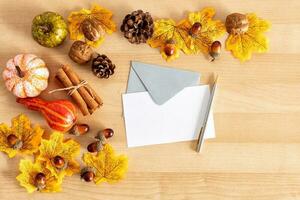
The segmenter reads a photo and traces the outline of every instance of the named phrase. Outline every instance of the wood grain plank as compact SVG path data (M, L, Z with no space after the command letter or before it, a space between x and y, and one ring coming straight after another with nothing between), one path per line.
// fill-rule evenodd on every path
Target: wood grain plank
M255 12L259 16L272 22L272 29L266 34L270 41L269 53L260 55L255 54L250 61L243 63L233 58L230 52L223 50L220 59L210 63L204 55L182 55L176 60L170 63L165 62L157 50L144 45L130 45L119 31L107 37L103 44L95 51L108 55L117 66L116 73L108 80L101 80L92 75L89 66L81 66L73 63L67 56L72 41L66 40L60 47L49 49L39 45L31 38L31 22L34 16L48 10L59 12L66 18L70 11L85 7L89 7L93 0L76 1L72 0L61 1L29 0L0 0L0 66L4 66L8 59L19 53L35 53L45 60L51 72L50 86L41 96L48 99L68 98L63 92L50 95L46 92L59 86L52 77L60 64L68 63L97 90L104 102L104 107L89 118L80 117L79 121L91 124L91 133L81 138L73 138L81 142L83 153L97 131L105 127L113 127L116 133L111 142L118 152L127 154L129 158L129 172L126 179L115 185L104 184L97 186L79 181L78 175L65 179L62 193L54 194L26 194L25 189L19 186L15 178L18 173L18 164L20 157L8 159L4 154L0 154L0 200L19 199L43 200L52 199L100 199L117 200L121 199L186 200L210 199L217 200L278 200L291 200L300 199L299 189L300 185L300 130L299 126L300 116L300 39L300 1L264 0L243 1L237 0L202 1L188 0L162 0L158 1L136 0L118 0L97 2L113 11L118 28L124 16L135 9L142 9L151 13L154 18L171 18L179 20L185 17L188 11L195 11L209 5L217 9L216 18L224 21L228 14L234 12ZM126 138L122 113L121 95L126 89L130 60L135 60L183 69L192 70L201 73L202 83L210 83L214 73L221 76L214 106L214 113L217 138L206 141L204 151L201 155L194 152L195 141L127 149ZM9 123L9 119L21 112L28 115L34 123L40 123L50 134L50 130L40 115L15 103L15 99L5 88L2 78L0 84L0 122ZM224 44L226 35L219 40Z

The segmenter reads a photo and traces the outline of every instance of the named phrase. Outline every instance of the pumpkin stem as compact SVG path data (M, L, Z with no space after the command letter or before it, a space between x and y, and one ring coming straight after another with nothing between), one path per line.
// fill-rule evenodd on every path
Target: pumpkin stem
M50 33L52 29L52 25L50 24L44 24L40 26L40 29L45 33Z
M14 67L16 68L16 69L19 77L22 78L24 77L24 74L20 67L18 65Z

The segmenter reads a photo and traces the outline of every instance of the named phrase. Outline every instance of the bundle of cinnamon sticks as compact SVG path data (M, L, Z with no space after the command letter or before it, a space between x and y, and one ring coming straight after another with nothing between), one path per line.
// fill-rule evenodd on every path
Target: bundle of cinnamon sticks
M74 70L68 65L63 65L57 72L56 77L66 89L67 90L72 89L72 91L67 91L77 105L84 116L91 114L97 109L103 105L103 103L101 99L97 94L90 86L87 82L81 79L80 78Z

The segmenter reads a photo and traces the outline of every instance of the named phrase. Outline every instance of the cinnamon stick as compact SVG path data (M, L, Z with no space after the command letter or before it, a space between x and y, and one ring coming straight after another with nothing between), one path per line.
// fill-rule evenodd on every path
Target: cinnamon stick
M74 91L72 95L71 95L75 102L78 106L83 115L85 116L89 114L89 111L86 103L79 93L78 91ZM72 82L71 81L68 77L64 70L60 68L57 72L56 77L61 83L64 87L69 87L73 86Z
M91 95L95 97L94 98L97 102L99 105L100 106L104 105L103 104L103 101L102 100L97 94L94 90L93 87L92 89L88 83L86 86L88 88L89 94L91 91ZM80 81L82 81L81 79Z
M79 93L86 103L90 112L90 114L100 106L100 104L93 98L94 94L90 94L90 93L86 87L87 85L86 86L78 88L78 91ZM81 81L79 77L76 72L72 70L70 66L66 65L65 64L62 68L68 77L71 81L73 85L77 85L80 84Z

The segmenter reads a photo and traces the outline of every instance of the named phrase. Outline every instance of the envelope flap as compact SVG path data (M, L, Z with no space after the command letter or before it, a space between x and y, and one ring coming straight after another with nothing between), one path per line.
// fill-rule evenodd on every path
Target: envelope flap
M155 103L160 105L164 103L186 87L198 85L198 82L200 77L199 73L183 70L173 69L175 68L162 67L154 65L137 62L132 62L132 68L147 90L151 96Z

